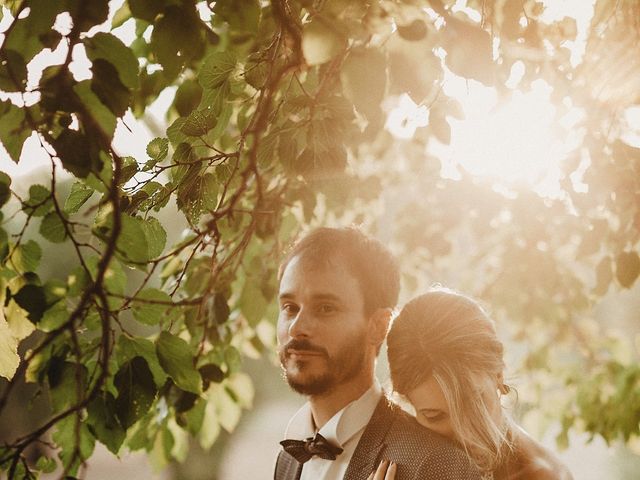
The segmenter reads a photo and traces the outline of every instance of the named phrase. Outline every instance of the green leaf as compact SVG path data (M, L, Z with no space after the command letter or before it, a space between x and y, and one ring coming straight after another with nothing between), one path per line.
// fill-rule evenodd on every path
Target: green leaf
M131 99L131 90L121 82L116 69L112 64L105 60L101 59L94 59L91 69L92 73L91 85L91 89L100 100L102 104L106 105L113 114L118 117L122 117L127 110Z
M451 127L446 119L443 114L445 112L432 111L429 120L429 125L435 136L439 141L446 145L450 144L451 138Z
M41 286L30 284L26 284L13 297L13 298L19 306L28 312L28 318L35 323L39 322L47 308L47 301L44 290Z
M329 21L319 16L315 16L311 21L303 26L302 49L304 57L308 65L312 66L322 64L328 62L345 49L347 44L346 39Z
M128 20L133 17L130 9L130 5L131 1L124 3L115 13L112 20L111 27L112 30L121 26Z
M238 424L241 417L241 408L231 395L228 390L221 385L215 385L211 388L216 390L212 393L215 397L216 408L220 425L229 433L233 432Z
M229 24L230 32L237 32L241 33L248 32L255 35L258 28L260 17L260 4L258 0L225 0L221 1L217 1L213 7L214 15Z
M215 89L221 86L229 77L235 68L237 60L234 54L225 50L224 52L217 52L210 55L206 58L198 76L199 83L206 89Z
M112 94L114 99L113 101L117 101L117 92L104 92L100 91L96 92L95 86L95 82L108 81L108 76L94 72L94 80L85 80L74 85L73 89L92 117L98 124L103 134L109 138L113 137L117 123L117 119L111 106L110 94ZM94 161L88 164L95 163L95 171L99 171L98 164ZM88 152L91 152L92 148L86 147Z
M196 110L190 113L180 130L181 132L188 136L197 137L204 136L207 132L215 127L217 122L215 113L210 109L205 109L203 110Z
M47 332L53 331L63 325L69 318L69 313L64 302L56 302L53 306L47 309L44 313L38 325L38 329Z
M98 32L92 37L83 40L86 50L87 56L94 64L97 59L104 60L114 67L120 80L125 88L130 89L135 89L138 85L138 71L139 65L136 57L131 50L119 39L110 33Z
M77 389L79 388L81 392L85 391L88 374L88 370L85 366L65 361L57 357L53 357L49 364L47 371L47 376L52 405L55 412L60 412L78 403Z
M11 197L11 191L10 187L12 180L10 176L4 172L0 171L0 207L7 203Z
M453 73L464 78L470 78L478 81L487 86L492 86L494 82L493 50L491 35L481 28L453 18L446 23L445 36L445 48L447 52L445 59L447 66Z
M128 4L132 15L135 17L146 21L152 23L157 15L161 12L167 2L164 0L129 0Z
M198 368L198 370L205 383L204 390L206 390L210 383L219 383L223 381L225 377L225 374L219 366L215 364L206 364Z
M5 50L3 53L3 57L0 63L0 90L7 92L17 92L24 91L27 79L27 70L25 62L20 53L13 50Z
M184 428L194 437L198 434L203 425L205 414L206 400L202 398L198 398L193 408L184 413L185 424L186 424Z
M616 259L616 277L620 283L625 288L630 288L634 283L640 274L640 258L637 252L633 251L623 252L618 255Z
M29 5L30 11L28 17L18 19L5 40L3 44L3 50L13 50L21 53L25 64L28 64L35 55L42 50L43 45L40 39L41 36L50 32L56 17L64 9L64 4L47 0L30 0Z
M159 220L153 217L147 217L145 221L141 223L142 227L148 247L148 252L149 258L155 258L160 256L165 248L167 237L167 233L159 221Z
M148 412L155 399L157 390L153 378L152 374L146 361L142 356L137 356L132 359L121 366L114 379L114 383L118 391L118 396L115 401L115 408L116 414L123 428L127 429Z
M91 197L95 190L81 182L74 182L71 188L69 195L66 200L63 209L66 213L70 214L77 213L84 203Z
M57 212L50 212L42 220L39 231L44 238L54 243L60 243L65 241L67 237L67 232L64 224Z
M96 25L104 23L108 19L109 9L108 0L94 0L88 3L81 0L70 0L68 8L73 20L74 27L78 28L81 31L87 31Z
M95 445L95 438L91 433L86 423L80 422L76 430L76 415L70 415L58 422L55 427L55 430L52 436L54 442L60 449L59 456L64 467L68 468L67 474L71 476L76 474L81 464L92 455ZM74 452L77 445L79 455L74 456Z
M238 302L238 306L243 315L248 321L250 325L254 326L258 324L263 317L269 303L264 298L264 297L257 283L247 279Z
M414 19L410 24L404 25L398 25L397 29L400 36L404 39L410 41L419 41L424 39L428 33L428 29L424 21L419 19Z
M238 372L230 376L226 381L228 389L232 391L237 402L242 407L248 409L252 408L253 402L255 395L255 389L250 377L247 374Z
M244 76L247 83L256 89L260 89L264 87L268 76L269 71L269 67L266 61L255 61L254 62L250 62L245 65Z
M258 165L264 168L268 167L274 159L276 149L280 135L276 133L270 133L262 139L258 146L257 155L256 154Z
M37 268L42 256L42 251L40 246L33 240L29 240L18 247L14 253L13 260L23 272L34 272Z
M191 79L187 79L177 89L174 101L174 105L180 116L188 116L199 104L202 98L203 90L199 83L195 80Z
M25 212L35 217L45 216L53 206L53 203L51 193L47 188L41 185L32 185L29 189L29 199L22 205Z
M163 291L153 288L143 290L132 300L132 311L135 318L140 322L149 325L156 325L162 322L168 318L167 311L171 309L172 300L170 296Z
M230 313L230 309L228 305L227 300L224 295L216 292L214 300L214 317L215 321L218 325L222 325L228 320Z
M99 155L99 149L95 140L91 140L84 134L74 130L66 129L54 140L53 145L61 161L64 168L76 176L81 178L85 178L92 172L97 173L101 171L103 166L103 162ZM96 116L94 117L105 130L105 134L112 128L108 118L109 114L115 121L115 117L100 103L95 96L96 100L90 100L88 106L91 106L91 110ZM74 89L79 96L85 100L90 99L89 95L93 95L88 88L89 86L89 80L76 85ZM113 124L113 129L115 129L115 123Z
M120 424L117 414L116 400L111 393L106 392L97 396L87 407L88 414L87 423L89 428L96 438L108 448L112 453L117 454L125 438L125 431Z
M386 86L386 60L384 54L379 49L367 48L356 48L351 51L345 60L341 73L341 80L345 96L353 102L357 110L363 114L371 121L374 117L378 117L382 114L380 105L384 97Z
M151 37L151 48L158 62L162 65L165 77L169 79L174 79L189 60L201 57L204 50L203 40L200 34L202 23L195 9L188 2L181 6L173 5L167 7L164 11L164 15L160 17L155 24Z
M598 264L596 268L596 286L594 289L594 293L601 296L605 295L608 291L610 287L611 283L613 279L613 271L612 266L613 262L611 256L605 256Z
M167 375L160 365L155 349L155 345L149 340L142 338L130 338L122 334L118 339L116 351L116 355L119 365L123 365L137 356L141 356L145 359L154 379L154 383L159 387L163 386L167 379Z
M44 456L41 456L36 463L35 468L43 473L51 473L55 471L57 467L57 462L52 458Z
M162 331L156 342L156 351L161 365L173 380L178 387L186 391L198 394L202 392L202 380L197 370L195 369L193 355L191 349L188 343L180 338L169 333Z
M193 170L197 175L187 174L182 182L178 191L177 200L178 208L183 211L192 222L197 222L202 214L208 211L214 211L217 206L218 198L218 181L216 175L212 173L198 174L199 168Z
M167 157L168 151L168 146L169 142L167 138L155 138L147 145L146 152L152 160L160 161Z
M3 311L0 308L0 376L4 377L8 380L11 380L16 371L20 361L20 358L17 352L18 340L13 335L6 321L5 320Z
M125 261L140 263L147 262L150 258L148 245L142 219L124 214L121 217L121 231L116 242L116 247L118 255ZM110 216L104 224L96 226L96 235L100 237L103 241L108 241L111 234L111 228L113 220Z

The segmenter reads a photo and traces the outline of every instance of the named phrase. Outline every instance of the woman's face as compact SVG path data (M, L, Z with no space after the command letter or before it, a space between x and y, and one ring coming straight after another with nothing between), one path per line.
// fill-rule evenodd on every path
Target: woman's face
M427 380L411 391L406 395L416 412L416 420L422 425L442 435L452 439L456 438L451 422L449 408L441 388L432 374ZM495 422L500 422L501 412L500 402L497 392L495 382L488 377L478 383L478 388L475 394L481 396Z
M449 408L446 402L441 388L432 375L427 380L412 390L406 395L416 412L416 420L422 425L440 434L453 439L454 433L451 425Z

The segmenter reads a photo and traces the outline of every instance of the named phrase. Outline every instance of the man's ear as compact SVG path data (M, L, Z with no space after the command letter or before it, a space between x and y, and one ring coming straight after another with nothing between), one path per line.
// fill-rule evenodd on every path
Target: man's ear
M392 308L378 308L370 317L370 326L369 330L371 343L377 347L382 344L386 337L392 315Z

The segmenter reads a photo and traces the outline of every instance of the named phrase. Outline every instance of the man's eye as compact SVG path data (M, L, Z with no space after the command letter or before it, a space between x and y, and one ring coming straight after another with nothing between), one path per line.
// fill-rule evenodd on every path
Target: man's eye
M291 315L297 313L298 309L297 305L289 303L287 303L281 306L281 310L286 313Z
M334 305L330 304L322 304L318 306L318 311L323 314L329 314L334 313L337 309Z

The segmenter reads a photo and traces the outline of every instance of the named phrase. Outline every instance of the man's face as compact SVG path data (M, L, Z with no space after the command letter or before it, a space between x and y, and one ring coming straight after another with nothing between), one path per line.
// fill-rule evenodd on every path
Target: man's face
M346 268L340 258L336 258L327 263L310 262L297 256L290 261L283 273L279 289L278 347L280 359L288 383L297 392L308 395L321 395L353 380L369 371L367 362L373 362L373 355L367 354L372 348L368 336L368 323L365 311L363 294L358 281Z

